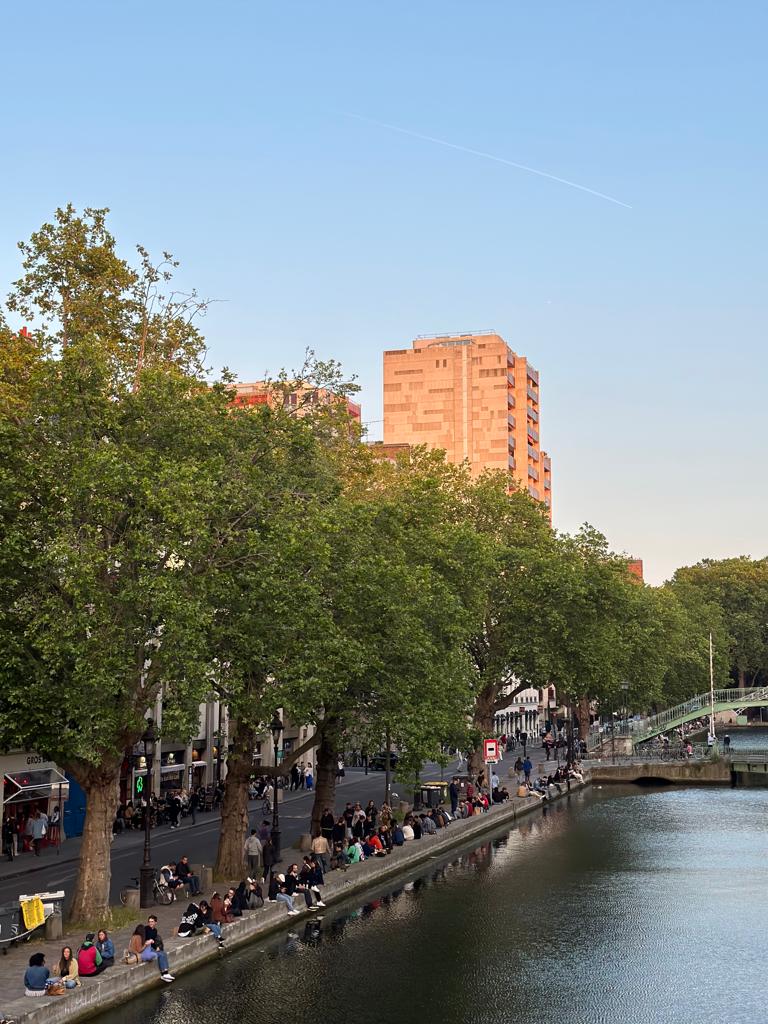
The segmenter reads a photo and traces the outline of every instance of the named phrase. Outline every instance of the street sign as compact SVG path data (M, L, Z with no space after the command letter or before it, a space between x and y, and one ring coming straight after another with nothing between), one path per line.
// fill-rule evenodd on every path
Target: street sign
M496 763L500 760L499 743L498 739L485 739L483 742L483 760L487 763Z

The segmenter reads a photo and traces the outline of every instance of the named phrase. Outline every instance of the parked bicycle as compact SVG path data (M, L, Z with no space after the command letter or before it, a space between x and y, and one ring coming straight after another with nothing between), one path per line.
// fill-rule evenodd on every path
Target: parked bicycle
M156 904L161 905L169 905L174 901L175 897L171 888L165 884L156 871L153 880L153 898ZM134 876L133 880L135 884L132 886L125 886L120 891L120 901L123 906L127 905L129 901L131 893L140 886L140 879Z

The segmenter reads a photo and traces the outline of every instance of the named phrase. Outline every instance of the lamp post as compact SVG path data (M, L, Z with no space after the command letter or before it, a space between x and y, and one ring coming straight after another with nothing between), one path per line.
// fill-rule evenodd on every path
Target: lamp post
M628 738L630 737L630 733L628 717L627 692L630 686L629 681L623 680L620 685L623 692L623 718L625 733ZM630 754L632 751L630 742Z
M278 802L278 789L277 784L278 776L277 772L278 764L278 753L280 737L283 730L283 724L278 714L276 713L270 726L273 738L275 775L274 783L273 816L271 834L271 838L274 854L275 862L279 861L281 856L279 821Z
M144 748L144 753L146 765L146 778L145 803L143 819L144 829L144 839L143 860L140 870L140 907L147 908L154 904L154 871L151 865L151 846L150 839L151 817L152 769L156 740L152 718L148 719L145 731L141 738Z

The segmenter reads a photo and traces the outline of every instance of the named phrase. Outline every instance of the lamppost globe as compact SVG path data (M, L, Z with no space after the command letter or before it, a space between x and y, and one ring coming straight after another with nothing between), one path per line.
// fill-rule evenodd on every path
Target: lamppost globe
M278 798L278 760L280 737L283 730L283 723L276 712L269 727L273 737L274 757L274 781L273 816L271 836L275 862L280 860L281 852L280 845L281 839L279 825Z
M154 870L151 865L151 855L150 836L151 824L152 768L156 745L156 736L152 719L148 719L146 727L141 739L144 749L144 755L146 767L146 786L144 792L143 822L144 826L144 840L143 859L140 871L140 907L145 908L152 906L154 902Z

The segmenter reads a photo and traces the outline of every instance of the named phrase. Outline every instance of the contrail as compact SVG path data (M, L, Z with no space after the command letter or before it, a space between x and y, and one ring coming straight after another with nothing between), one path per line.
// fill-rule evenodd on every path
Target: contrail
M616 198L583 185L538 169L491 154L441 139L416 132L355 113L344 111L344 116L372 124L418 139L473 155L518 169L565 185L587 193L628 209L633 209L630 205Z

